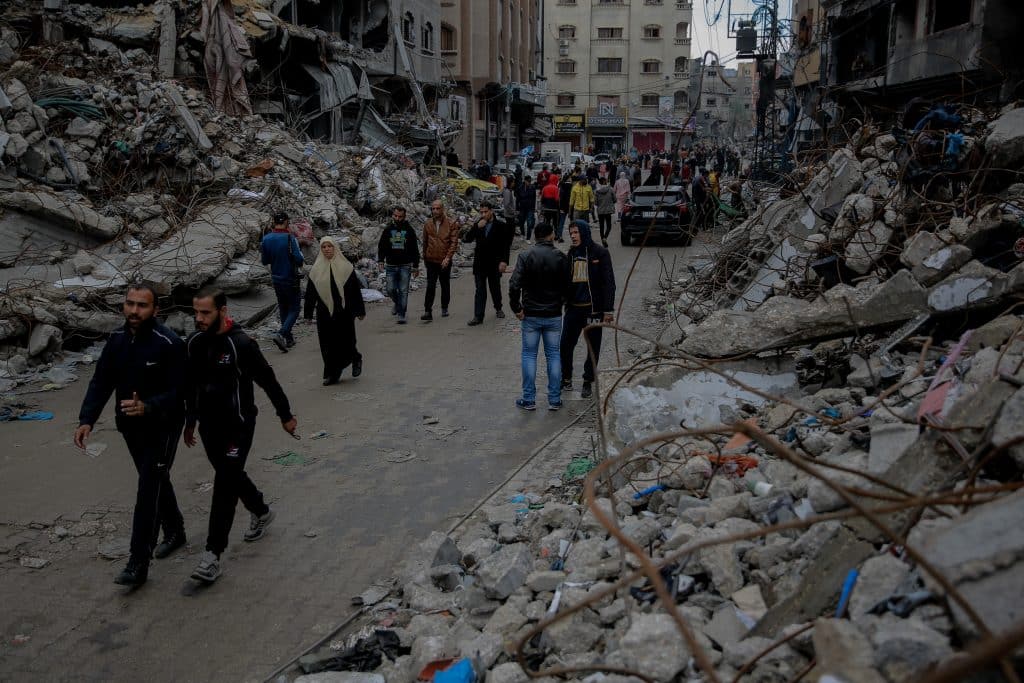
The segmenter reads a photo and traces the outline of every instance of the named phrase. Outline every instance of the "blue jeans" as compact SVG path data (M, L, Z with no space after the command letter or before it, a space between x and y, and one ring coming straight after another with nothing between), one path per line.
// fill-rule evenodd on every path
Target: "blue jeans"
M568 217L571 212L571 209L569 213L564 212L560 212L558 223L555 227L555 237L557 241L563 239L563 234Z
M298 283L294 285L285 285L275 284L274 288L277 300L281 322L279 333L286 341L293 342L292 329L299 316L301 307L301 289Z
M522 339L522 399L527 402L536 402L536 380L538 351L541 339L543 339L548 379L548 404L557 404L561 402L561 365L559 353L559 345L561 333L561 317L555 317L526 317L521 321Z
M405 316L407 308L411 269L411 265L404 265L398 266L386 265L386 271L388 295L392 300L398 315Z
M520 212L519 223L520 232L522 232L527 240L531 239L536 221L536 213L532 211L524 211Z

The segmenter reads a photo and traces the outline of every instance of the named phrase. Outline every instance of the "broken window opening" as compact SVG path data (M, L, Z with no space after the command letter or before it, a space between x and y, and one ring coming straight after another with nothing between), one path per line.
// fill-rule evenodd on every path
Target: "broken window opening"
M972 0L960 0L955 2L932 0L931 5L931 33L942 31L969 23L971 18Z

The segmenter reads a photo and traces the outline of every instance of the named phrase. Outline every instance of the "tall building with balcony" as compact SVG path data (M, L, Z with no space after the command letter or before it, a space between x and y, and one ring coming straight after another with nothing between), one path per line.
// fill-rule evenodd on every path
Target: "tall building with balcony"
M462 162L484 158L494 162L515 154L526 145L544 140L551 131L549 122L541 116L545 105L545 91L540 59L542 44L540 39L542 0L441 0L440 48L443 61L444 77L454 82L451 117L463 121L463 133L455 140L454 149Z
M577 151L624 152L632 148L642 151L671 148L682 128L690 105L688 90L691 36L692 2L687 0L547 0L543 22L544 72L548 76L549 110L553 115L554 139L571 142Z

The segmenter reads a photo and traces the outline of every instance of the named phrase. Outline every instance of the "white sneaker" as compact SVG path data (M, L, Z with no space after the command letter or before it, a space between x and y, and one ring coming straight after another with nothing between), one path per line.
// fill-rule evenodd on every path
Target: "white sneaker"
M245 533L243 537L244 541L250 542L258 540L265 535L267 526L273 521L275 514L272 509L268 509L268 511L262 516L251 514L251 521L249 529Z
M222 573L218 557L212 551L204 551L197 566L191 575L191 578L208 583L216 581Z

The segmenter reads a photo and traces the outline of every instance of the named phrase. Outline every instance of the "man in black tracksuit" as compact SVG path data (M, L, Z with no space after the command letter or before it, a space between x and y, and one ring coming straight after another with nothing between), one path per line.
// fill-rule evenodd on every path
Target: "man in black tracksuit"
M259 385L270 398L285 431L293 435L298 423L291 413L288 399L255 341L229 318L224 292L211 288L199 292L193 299L197 332L190 336L186 344L187 350L185 443L190 447L196 443L195 426L199 423L199 435L215 473L213 495L206 548L192 577L205 582L215 581L220 576L220 556L226 547L236 508L239 498L251 514L251 525L243 537L246 542L262 538L274 515L259 491L243 470L253 440L257 410L254 400L254 383Z
M496 215L490 202L484 201L479 205L480 218L473 223L463 239L465 243L476 242L473 269L475 283L474 316L467 324L471 326L480 325L483 321L489 289L497 319L506 317L502 309L501 278L508 268L511 247L514 237L513 228Z
M564 316L560 346L563 390L572 391L573 351L584 328L591 323L612 322L616 287L610 255L607 249L593 242L589 224L582 220L577 220L570 226L569 233L572 246L568 253L571 269L570 288ZM593 360L588 350L584 368L581 397L588 398L592 395L592 383L595 376L595 366L599 358L602 338L602 328L598 327L589 331L586 336L593 348Z
M123 436L138 473L137 494L133 517L129 562L115 580L120 585L139 586L147 580L149 565L160 527L164 530L164 540L156 549L156 556L163 559L185 543L184 524L169 476L184 421L182 386L185 363L185 348L180 338L156 319L156 294L150 286L138 284L129 287L123 307L126 320L124 327L111 334L102 352L82 405L74 442L80 448L85 448L92 430L111 394L115 395L115 425Z

